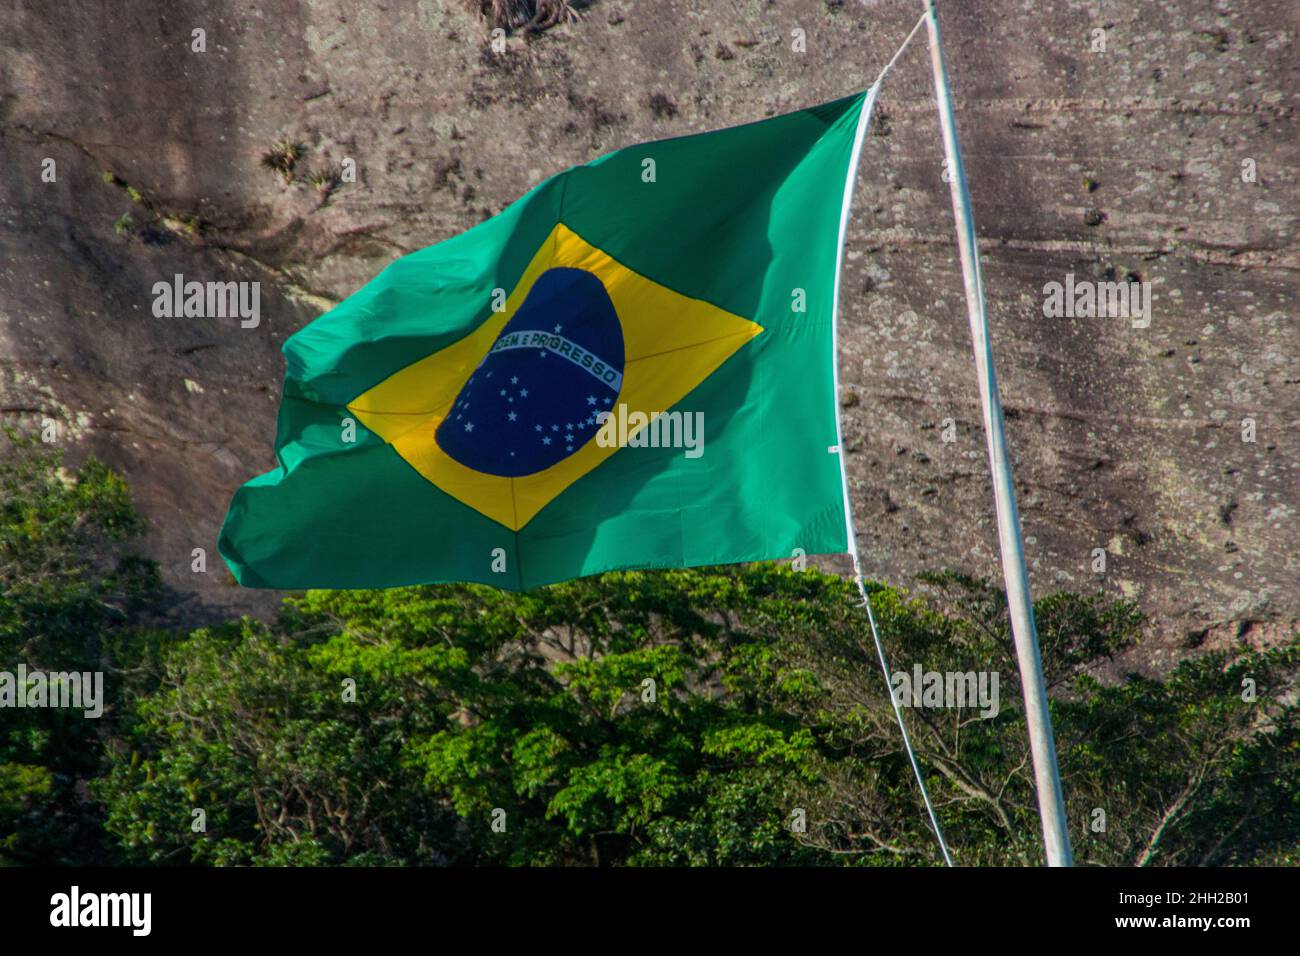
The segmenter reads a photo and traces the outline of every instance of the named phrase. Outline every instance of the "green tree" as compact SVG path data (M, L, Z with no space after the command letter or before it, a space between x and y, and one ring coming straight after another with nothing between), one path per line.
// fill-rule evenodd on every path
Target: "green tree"
M472 585L361 592L313 592L290 602L274 630L255 625L198 633L169 650L161 691L141 702L132 759L122 758L100 790L110 809L109 826L139 858L160 861L733 865L937 864L938 860L854 587L837 577L756 565L739 569L610 574L518 595ZM1166 678L1102 683L1092 671L1137 640L1143 620L1132 605L1064 594L1042 599L1037 610L1079 860L1115 864L1285 861L1299 820L1294 704L1284 691L1296 671L1296 644L1231 659L1209 656L1188 661ZM998 672L1001 706L987 718L978 709L907 709L906 717L956 859L967 864L1035 863L1041 846L1005 602L997 589L954 575L929 576L923 599L876 585L871 597L895 670ZM207 806L208 831L198 837L188 830L190 809ZM1248 673L1258 682L1256 700L1242 701L1239 681ZM356 701L340 699L342 681L355 681ZM1098 807L1107 814L1105 830L1089 828Z
M410 739L431 733L430 719L417 704L413 683L420 671L391 654L379 663L362 643L340 638L323 645L308 637L287 643L247 618L239 624L198 631L165 651L158 690L138 703L140 722L109 774L94 787L109 805L108 826L134 861L156 863L269 864L464 862L456 848L473 845L459 834L461 824L421 782L419 773L403 765L403 748ZM383 679L366 679L364 663L340 667L332 654L346 644L349 653L378 663ZM356 691L338 675L347 671L361 678Z
M9 430L0 441L0 670L16 676L20 663L33 672L104 672L104 717L87 720L82 711L58 708L0 710L0 863L104 862L99 809L83 796L84 784L98 773L119 702L150 639L140 629L160 604L161 590L155 566L128 551L129 542L143 530L123 481L93 458L71 472L63 467L61 456Z

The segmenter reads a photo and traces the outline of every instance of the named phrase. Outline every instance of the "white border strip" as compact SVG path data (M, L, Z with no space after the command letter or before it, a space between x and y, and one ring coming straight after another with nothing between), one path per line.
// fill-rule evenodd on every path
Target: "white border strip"
M845 182L843 194L833 294L832 319L833 406L835 410L836 432L836 452L839 457L847 541L856 574L859 564L856 539L852 518L846 463L846 455L843 443L839 406L840 387L838 365L839 350L838 346L839 304L842 268L844 259L847 230L862 145L880 87L880 79L868 90L861 109Z

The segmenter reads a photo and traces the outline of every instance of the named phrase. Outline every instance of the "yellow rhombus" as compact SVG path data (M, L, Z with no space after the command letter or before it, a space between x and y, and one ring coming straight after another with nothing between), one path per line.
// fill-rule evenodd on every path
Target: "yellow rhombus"
M614 306L625 342L624 378L618 401L650 417L667 410L703 381L744 344L763 330L761 326L701 300L684 296L627 268L562 224L557 224L536 253L507 300L505 307L464 338L400 370L354 399L347 407L369 429L380 436L423 477L449 495L516 532L564 490L620 449L600 446L593 437L563 460L532 474L510 478L477 471L451 458L438 446L435 433L466 382L530 292L534 282L548 269L564 267L584 270L600 279Z

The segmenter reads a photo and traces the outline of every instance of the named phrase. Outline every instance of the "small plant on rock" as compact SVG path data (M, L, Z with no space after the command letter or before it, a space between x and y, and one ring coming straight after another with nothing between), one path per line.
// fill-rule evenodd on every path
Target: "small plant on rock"
M298 162L306 152L306 146L289 138L285 137L275 142L272 146L261 158L261 165L281 175L286 184L293 181L296 166Z

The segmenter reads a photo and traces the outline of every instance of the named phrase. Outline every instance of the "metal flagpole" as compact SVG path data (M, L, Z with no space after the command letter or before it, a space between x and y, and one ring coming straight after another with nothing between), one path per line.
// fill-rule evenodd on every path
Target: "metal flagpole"
M1020 524L1005 436L1003 418L985 314L982 281L973 218L957 135L934 0L922 0L928 27L936 99L950 176L950 188L959 247L992 476L1001 554L1013 635L1020 671L1039 808L1048 866L1072 866L1072 855L1059 772L1020 531Z

